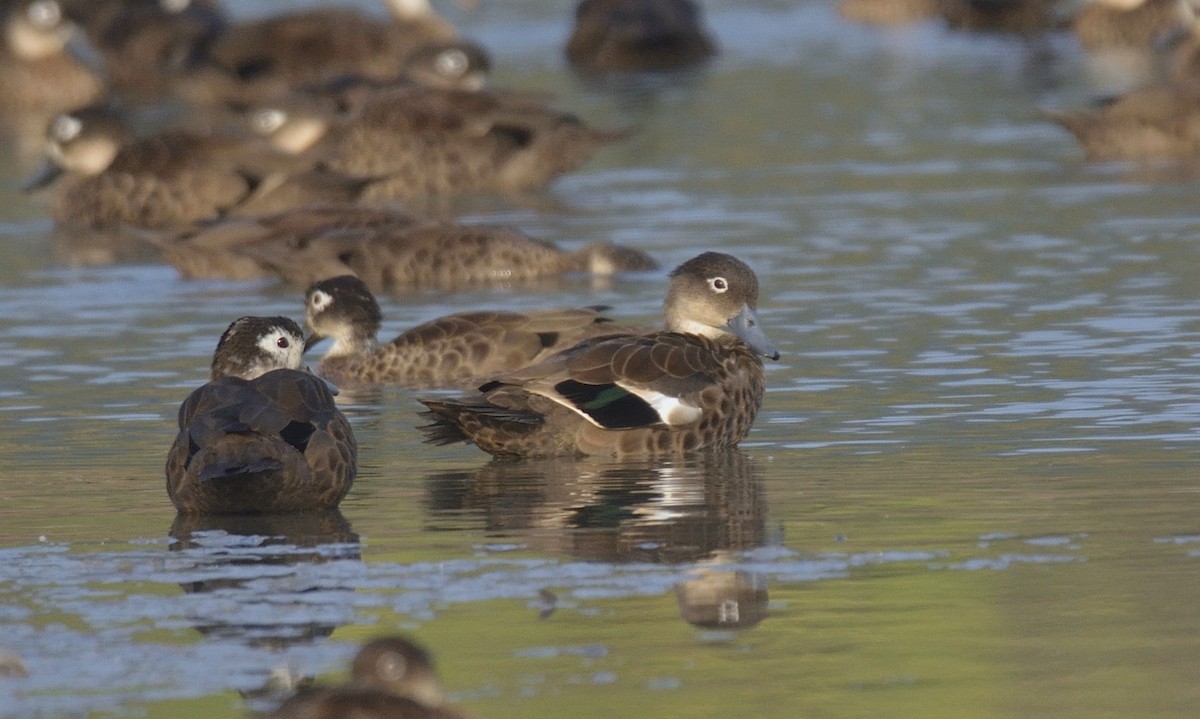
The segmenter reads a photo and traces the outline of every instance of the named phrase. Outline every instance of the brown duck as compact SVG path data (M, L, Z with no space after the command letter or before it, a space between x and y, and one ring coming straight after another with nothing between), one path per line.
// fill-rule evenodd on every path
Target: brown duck
M761 355L776 359L780 355L759 327L757 316L758 282L754 272L742 261L724 253L706 252L673 270L665 303L666 329L655 333L589 339L540 363L483 384L478 396L455 399L422 399L432 424L422 427L431 443L473 442L486 452L500 456L608 455L630 457L733 448L746 436L761 404L765 383Z
M425 288L453 289L478 286L527 286L575 273L605 278L617 273L657 269L657 262L641 251L604 242L594 243L573 251L564 250L550 242L530 237L512 228L419 222L403 211L340 205L321 205L253 218L230 218L171 233L149 233L145 235L186 278L243 279L279 277L289 284L306 287L322 279L354 273L375 293L393 293Z
M1090 161L1132 161L1137 162L1194 161L1200 158L1200 88L1182 84L1160 84L1130 90L1093 109L1067 112L1047 111L1046 116L1063 126L1076 137Z
M386 636L368 642L358 652L352 661L350 682L339 687L315 687L303 689L285 701L273 712L259 715L260 719L342 719L349 716L364 719L469 719L471 715L449 704L436 674L429 653L412 641L400 636Z
M573 68L582 72L665 70L687 67L705 61L717 53L716 44L704 25L701 6L691 0L582 0L576 7L573 29L565 48L566 57Z
M135 139L111 107L97 104L55 117L48 129L46 167L26 185L29 191L57 182L50 213L57 224L96 229L126 226L151 229L175 227L233 213L256 214L319 201L352 201L360 196L370 181L316 170L254 138L231 132L198 133L180 130Z
M525 95L484 91L474 92L428 87L412 83L384 87L356 86L339 96L339 106L331 110L315 102L307 108L307 144L289 141L278 145L283 150L305 153L336 171L353 176L380 178L366 193L367 199L416 203L468 193L516 193L541 188L562 174L577 169L601 148L627 136L629 132L593 129L573 115L550 108L542 100ZM287 106L258 109L287 113ZM283 138L271 128L271 138Z
M306 347L327 338L334 340L317 367L319 373L338 386L350 388L364 385L397 384L412 387L462 386L495 375L524 368L588 337L616 332L596 307L538 310L522 312L488 311L455 313L416 326L383 345L376 341L382 315L375 297L359 278L349 275L323 280L312 285L306 293L306 321L312 331Z
M393 79L410 54L428 44L457 41L458 33L452 25L437 13L427 0L385 0L391 18L381 19L348 7L314 8L273 15L232 25L212 43L209 54L215 63L240 81L249 82L265 77L279 79L293 87L317 84L348 75L380 79Z
M258 513L321 510L336 507L353 483L356 473L356 443L349 423L336 407L327 383L312 374L299 370L304 341L300 327L285 317L244 317L232 323L222 336L214 354L210 380L187 398L178 412L179 433L167 457L166 471L168 494L178 511L186 513Z
M8 3L0 13L3 34L0 38L0 111L4 116L36 114L43 120L57 113L94 102L102 96L105 86L99 75L69 52L67 46L77 30L57 0L22 0Z

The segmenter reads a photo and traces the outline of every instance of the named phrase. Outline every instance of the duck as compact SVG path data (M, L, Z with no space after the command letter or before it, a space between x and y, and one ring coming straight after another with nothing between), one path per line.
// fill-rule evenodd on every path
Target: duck
M427 442L438 445L468 442L497 457L608 456L620 458L680 454L697 450L716 451L732 449L748 434L766 391L762 358L779 359L779 352L763 332L757 316L758 278L746 263L726 253L704 252L672 270L664 306L665 329L649 333L590 338L529 368L497 377L480 386L478 394L462 397L420 399L427 409L421 415L432 422L422 427Z
M1094 52L1113 50L1129 50L1149 52L1157 48L1165 48L1173 39L1191 33L1197 25L1196 9L1190 0L1091 0L1072 18L1071 28L1085 51Z
M434 9L428 0L384 0L390 17L385 20L351 7L320 7L275 14L231 24L210 43L199 75L220 88L215 94L227 99L278 94L286 89L321 84L344 76L353 76L379 80L393 79L409 62L411 56L430 45L461 41L458 31ZM472 44L473 51L483 52L482 48Z
M376 340L382 317L378 302L364 282L354 275L344 275L321 280L308 288L305 295L306 321L311 332L306 342L306 349L327 338L334 341L316 367L319 374L342 389L393 383L411 388L462 386L496 374L517 370L535 363L590 336L615 333L600 307L565 308L524 311L484 311L462 312L439 317L409 329L384 345Z
M429 653L410 638L397 635L388 635L368 641L357 652L351 662L349 682L341 686L325 687L315 686L303 688L271 712L258 715L259 719L333 719L350 716L366 719L468 719L472 715L450 704L446 698Z
M4 34L0 38L0 113L21 115L36 114L42 123L55 114L98 101L106 93L106 83L96 71L72 55L67 45L78 33L78 27L66 15L58 0L21 0L8 3L1 13Z
M283 275L284 279L303 287L317 279L345 273L346 265L335 253L305 252L305 248L323 234L344 235L393 226L404 227L416 224L417 218L401 208L341 203L317 203L268 214L227 216L176 228L141 232L139 239L157 250L160 257L175 268L181 277L188 279L250 280L280 278L277 264L296 268L298 276ZM288 263L286 256L293 253L306 255L302 261Z
M1193 162L1200 158L1200 89L1194 85L1175 83L1160 83L1132 89L1107 100L1098 107L1073 111L1043 110L1044 116L1062 126L1075 136L1085 152L1085 160L1094 162L1125 161L1140 163L1171 162Z
M300 153L338 172L353 176L382 178L364 194L369 201L398 201L418 207L432 199L473 193L514 194L541 189L561 175L579 168L602 148L629 137L630 131L593 128L571 113L556 110L537 97L512 93L443 89L412 83L394 83L383 86L356 85L343 91L334 111L316 101L305 109L306 142L280 143L277 149ZM271 139L285 137L275 131L286 119L289 107L268 106L256 108L252 116L261 118L264 111L274 112L275 122L252 123L252 127Z
M547 240L532 238L516 228L422 220L397 207L360 207L331 204L297 208L281 213L251 217L230 217L169 232L144 233L144 239L158 247L162 257L188 279L280 279L291 286L306 287L329 277L351 274L359 277L373 294L400 293L431 288L453 290L481 286L528 286L551 282L570 275L584 275L602 281L620 273L653 271L659 264L643 251L601 240L570 251Z
M583 0L576 5L573 27L565 47L565 55L572 68L583 73L669 70L693 66L708 60L717 53L717 45L704 24L701 6L692 0Z
M216 0L67 0L66 12L82 29L98 55L113 92L131 102L154 103L171 98L178 82L203 55L205 49L228 25L230 21Z
M395 294L433 288L450 291L481 287L526 287L547 285L570 275L583 275L603 282L618 274L656 270L659 265L643 251L604 241L593 242L570 252L550 241L534 238L512 227L423 221L412 226L317 234L293 249L280 251L279 246L254 245L240 250L274 269L288 284L303 286L336 274L355 274L374 292Z
M956 31L1006 33L1029 35L1065 29L1072 18L1076 4L1075 0L838 0L837 7L838 14L848 20L877 25L900 25L938 19L948 28Z
M55 224L94 229L128 226L152 229L175 227L230 214L259 214L317 201L357 201L371 180L332 173L298 162L295 157L277 151L256 138L235 132L168 130L146 137L135 138L114 107L104 102L58 115L48 125L44 167L28 180L25 189L30 192L56 183L50 213Z
M209 381L189 395L178 412L178 434L168 453L166 471L168 496L179 513L226 514L316 511L335 509L353 483L357 470L357 445L349 422L336 406L333 393L323 379L300 369L304 345L302 329L289 318L247 316L235 320L223 333L214 352Z

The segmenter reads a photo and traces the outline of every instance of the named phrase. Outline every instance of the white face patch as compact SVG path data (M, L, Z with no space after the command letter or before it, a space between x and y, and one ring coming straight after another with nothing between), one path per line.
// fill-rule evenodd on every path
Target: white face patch
M333 302L333 297L328 293L322 290L314 290L309 299L309 307L314 312L320 312L325 310Z
M273 369L283 368L298 369L301 365L304 346L303 338L295 335L281 328L276 328L261 337L258 342L258 346L265 354L267 359L262 363L266 368L264 372Z

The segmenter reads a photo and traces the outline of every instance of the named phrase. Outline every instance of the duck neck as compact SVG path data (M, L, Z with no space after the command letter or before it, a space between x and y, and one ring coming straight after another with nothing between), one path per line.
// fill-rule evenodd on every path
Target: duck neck
M324 356L328 359L343 358L367 355L374 351L378 345L374 334L361 331L349 331L331 337L333 343Z

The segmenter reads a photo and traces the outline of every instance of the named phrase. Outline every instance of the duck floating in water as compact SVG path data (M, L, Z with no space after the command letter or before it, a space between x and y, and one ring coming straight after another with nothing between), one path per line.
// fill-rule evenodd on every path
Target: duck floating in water
M723 450L735 447L748 433L763 399L765 381L761 355L777 360L779 353L760 328L757 317L758 279L745 263L727 254L706 252L680 265L671 274L664 310L666 323L665 331L589 339L524 370L499 377L481 386L478 396L447 399L422 398L432 423L423 427L429 442L442 445L468 441L496 456L604 455L630 457L680 453L695 450Z
M316 368L319 374L338 386L348 388L393 383L410 387L464 386L495 375L522 369L586 338L621 331L610 325L598 307L568 308L523 311L482 311L457 313L437 318L407 330L387 344L378 344L377 335L382 316L378 303L361 279L349 274L316 282L306 293L306 321L312 331L306 348L328 337L334 341Z
M178 419L179 432L169 452L166 465L167 491L177 510L184 513L258 513L326 510L336 507L352 485L357 471L357 449L353 432L344 415L336 408L333 396L324 380L300 369L304 343L301 328L285 317L244 317L234 321L223 334L214 353L210 381L193 392L180 407Z
M582 73L672 70L693 66L710 59L717 53L717 45L704 25L702 7L692 0L582 0L576 7L573 29L564 49L567 60L574 69Z
M363 719L469 719L472 715L453 706L447 701L428 652L409 639L399 636L386 636L367 642L352 659L350 681L341 686L303 688L272 712L258 715L258 719L344 719L348 717Z

